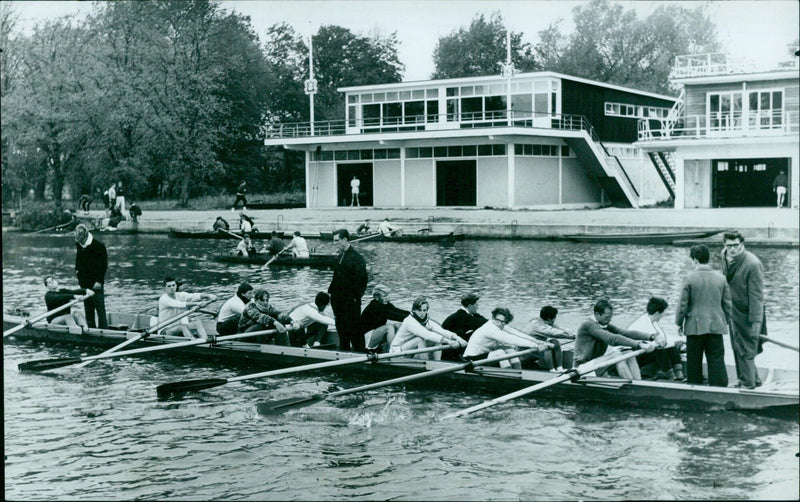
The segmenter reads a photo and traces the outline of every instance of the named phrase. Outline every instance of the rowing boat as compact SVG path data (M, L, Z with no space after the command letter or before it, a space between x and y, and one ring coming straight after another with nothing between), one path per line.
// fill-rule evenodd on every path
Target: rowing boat
M397 236L389 236L381 235L378 231L373 233L361 234L351 233L351 239L358 239L369 240L372 242L390 242L413 243L427 243L431 242L444 243L449 243L464 240L466 236L462 233L437 233L421 232L414 234L405 234ZM331 240L334 232L324 232L320 231L320 237L324 240Z
M694 239L703 239L720 233L724 230L705 230L703 231L667 232L615 233L589 233L565 234L563 237L568 240L579 242L613 244L630 244L653 245L670 244L676 241Z
M632 381L620 378L585 376L576 382L566 382L551 387L536 396L616 403L625 406L751 411L797 421L799 412L798 371L792 370L759 368L764 385L756 389L723 388L664 381ZM356 353L255 343L237 340L223 342L215 346L204 344L172 349L170 353L220 361L253 364L269 368L278 368L355 357ZM108 348L137 335L137 331L150 325L151 315L109 313L109 325L118 329L85 329L48 325L36 325L24 328L6 339L32 340L62 344ZM558 374L544 371L506 369L494 367L483 367L468 371L459 371L426 381L426 385L451 390L484 392L494 394L513 391L555 378ZM345 375L355 374L377 380L383 378L436 370L456 363L403 358L378 362L350 365L339 371ZM131 347L143 347L185 340L181 337L153 335L136 343ZM4 330L23 323L25 318L4 313ZM214 320L204 320L203 325L208 334L216 332ZM735 382L735 368L727 367L730 377Z
M333 267L336 263L336 254L312 254L307 258L295 258L289 255L281 255L276 259L270 262L268 266L283 267L303 267L307 266L311 267L322 268ZM263 265L268 262L274 256L266 253L260 253L258 254L252 254L246 257L237 255L214 255L213 260L221 263Z
M182 231L171 229L169 231L169 237L173 238L188 239L200 238L201 239L234 239L234 236L224 232L218 231ZM250 239L271 239L271 232L264 232L258 231L256 232L250 232ZM231 233L241 237L243 233L240 231L231 231ZM283 231L277 231L277 236L281 238L285 238Z

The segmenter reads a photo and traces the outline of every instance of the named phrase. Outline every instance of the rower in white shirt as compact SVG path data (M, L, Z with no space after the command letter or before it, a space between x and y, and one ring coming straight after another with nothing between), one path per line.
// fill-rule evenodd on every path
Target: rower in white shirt
M225 302L220 309L217 316L216 327L218 335L231 335L237 332L239 318L244 310L246 304L252 299L254 288L248 282L242 282L238 288L236 294Z
M304 347L313 347L321 345L326 335L335 325L335 320L326 310L330 302L330 296L324 292L318 292L313 303L305 303L294 308L289 314L292 321L298 325L300 329L296 330L294 336L297 336L299 341L304 343Z
M468 360L476 360L501 356L515 352L516 347L532 348L542 351L552 347L545 342L537 341L531 337L513 334L502 330L514 317L507 308L499 307L492 310L492 318L479 328L474 331L464 352L464 358ZM511 367L521 369L521 361L517 358L498 362L501 367Z
M158 322L160 323L183 313L189 308L201 305L204 299L211 300L215 298L213 295L203 293L193 294L177 291L177 281L172 277L167 276L164 281L165 293L159 298L158 305L159 309L158 314ZM165 335L170 335L181 334L186 337L191 338L206 338L206 333L200 321L189 322L188 317L183 317L180 321L166 327L158 334Z
M410 315L404 319L393 339L390 348L391 353L399 352L443 344L449 344L454 348L467 346L467 342L455 333L443 328L437 323L428 318L429 304L425 297L420 296L414 300ZM433 353L420 354L414 357L437 360L441 360L441 350Z

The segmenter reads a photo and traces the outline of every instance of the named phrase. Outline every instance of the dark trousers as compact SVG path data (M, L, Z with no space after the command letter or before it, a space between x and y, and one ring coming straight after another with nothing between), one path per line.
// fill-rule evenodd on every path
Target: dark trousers
M724 361L724 347L722 334L706 334L702 335L687 335L687 384L703 384L702 362L705 353L708 370L708 379L711 386L727 387L728 379Z
M758 353L759 339L751 337L749 332L739 330L734 326L731 340L738 380L740 385L749 388L753 388L761 384L761 380L754 360Z
M93 328L99 327L99 328L104 329L108 328L107 318L104 301L104 290L102 287L98 290L94 290L94 295L84 300L85 315L88 327ZM97 322L95 318L95 311L97 314Z
M246 207L247 200L243 194L236 194L236 198L233 204L233 208L236 208L237 205L241 200L242 204L242 208Z
M238 330L239 315L235 315L235 316L222 322L216 322L216 329L218 334L223 336L236 334Z
M352 298L340 298L332 295L331 300L331 306L335 316L336 326L339 338L340 350L350 350L352 345L353 350L359 352L366 352L364 336L360 331L360 299Z
M290 345L289 337L287 333L282 333L275 331L277 332L271 334L254 336L251 342L264 343L262 344L271 343L274 339L274 344L288 346ZM272 329L260 324L255 324L243 331L246 333L265 330Z
M309 326L290 332L290 341L292 346L299 347L303 346L305 343L312 347L314 342L319 342L321 345L327 334L327 325L313 321Z
M649 364L655 363L659 371L666 372L672 369L677 365L681 364L680 352L679 349L673 346L663 349L658 349L651 353L643 354L637 357L637 362L641 368Z
M554 345L552 349L547 349L541 352L536 352L527 357L534 363L536 367L548 370L563 366L563 353L559 340L550 338L545 341ZM523 363L523 368L531 366Z

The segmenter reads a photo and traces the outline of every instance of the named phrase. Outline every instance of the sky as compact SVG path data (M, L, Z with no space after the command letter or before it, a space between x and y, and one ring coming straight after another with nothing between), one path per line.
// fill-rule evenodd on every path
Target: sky
M569 33L572 29L572 9L586 1L530 0L323 0L248 0L221 2L224 8L249 16L257 34L262 37L268 26L280 22L287 22L305 37L324 23L345 26L355 33L367 34L377 28L384 36L396 31L399 41L399 58L405 64L404 81L427 80L434 69L432 53L439 38L469 24L476 14L483 13L487 18L495 11L500 11L506 25L514 32L523 32L525 41L535 45L538 32L559 19L563 19L562 30ZM718 38L726 52L734 56L772 64L787 58L787 44L800 37L800 2L793 0L758 0L690 1L677 2L688 9L705 4L717 26ZM92 8L89 2L71 0L57 1L8 1L3 0L0 5L14 5L24 29L30 29L35 23L62 15L87 13ZM621 1L624 9L634 8L641 20L659 6L670 2L644 1Z

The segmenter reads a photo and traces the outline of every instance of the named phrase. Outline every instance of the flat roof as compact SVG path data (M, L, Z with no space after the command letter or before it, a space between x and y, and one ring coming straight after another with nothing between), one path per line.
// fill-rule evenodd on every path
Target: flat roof
M799 75L797 67L784 70L773 70L762 72L755 72L728 74L687 76L677 77L670 80L676 83L694 85L720 83L730 83L734 82L739 83L745 81L780 80L797 80Z
M376 84L360 86L337 87L338 92L348 92L378 90L384 90L388 88L407 88L411 87L421 89L446 85L451 85L474 83L505 81L507 79L501 75L489 75L491 76L466 77L436 80L426 80L403 82L388 84ZM676 97L668 96L616 85L549 71L515 74L513 79L526 78L547 77L568 80L622 91L665 100L676 101Z

